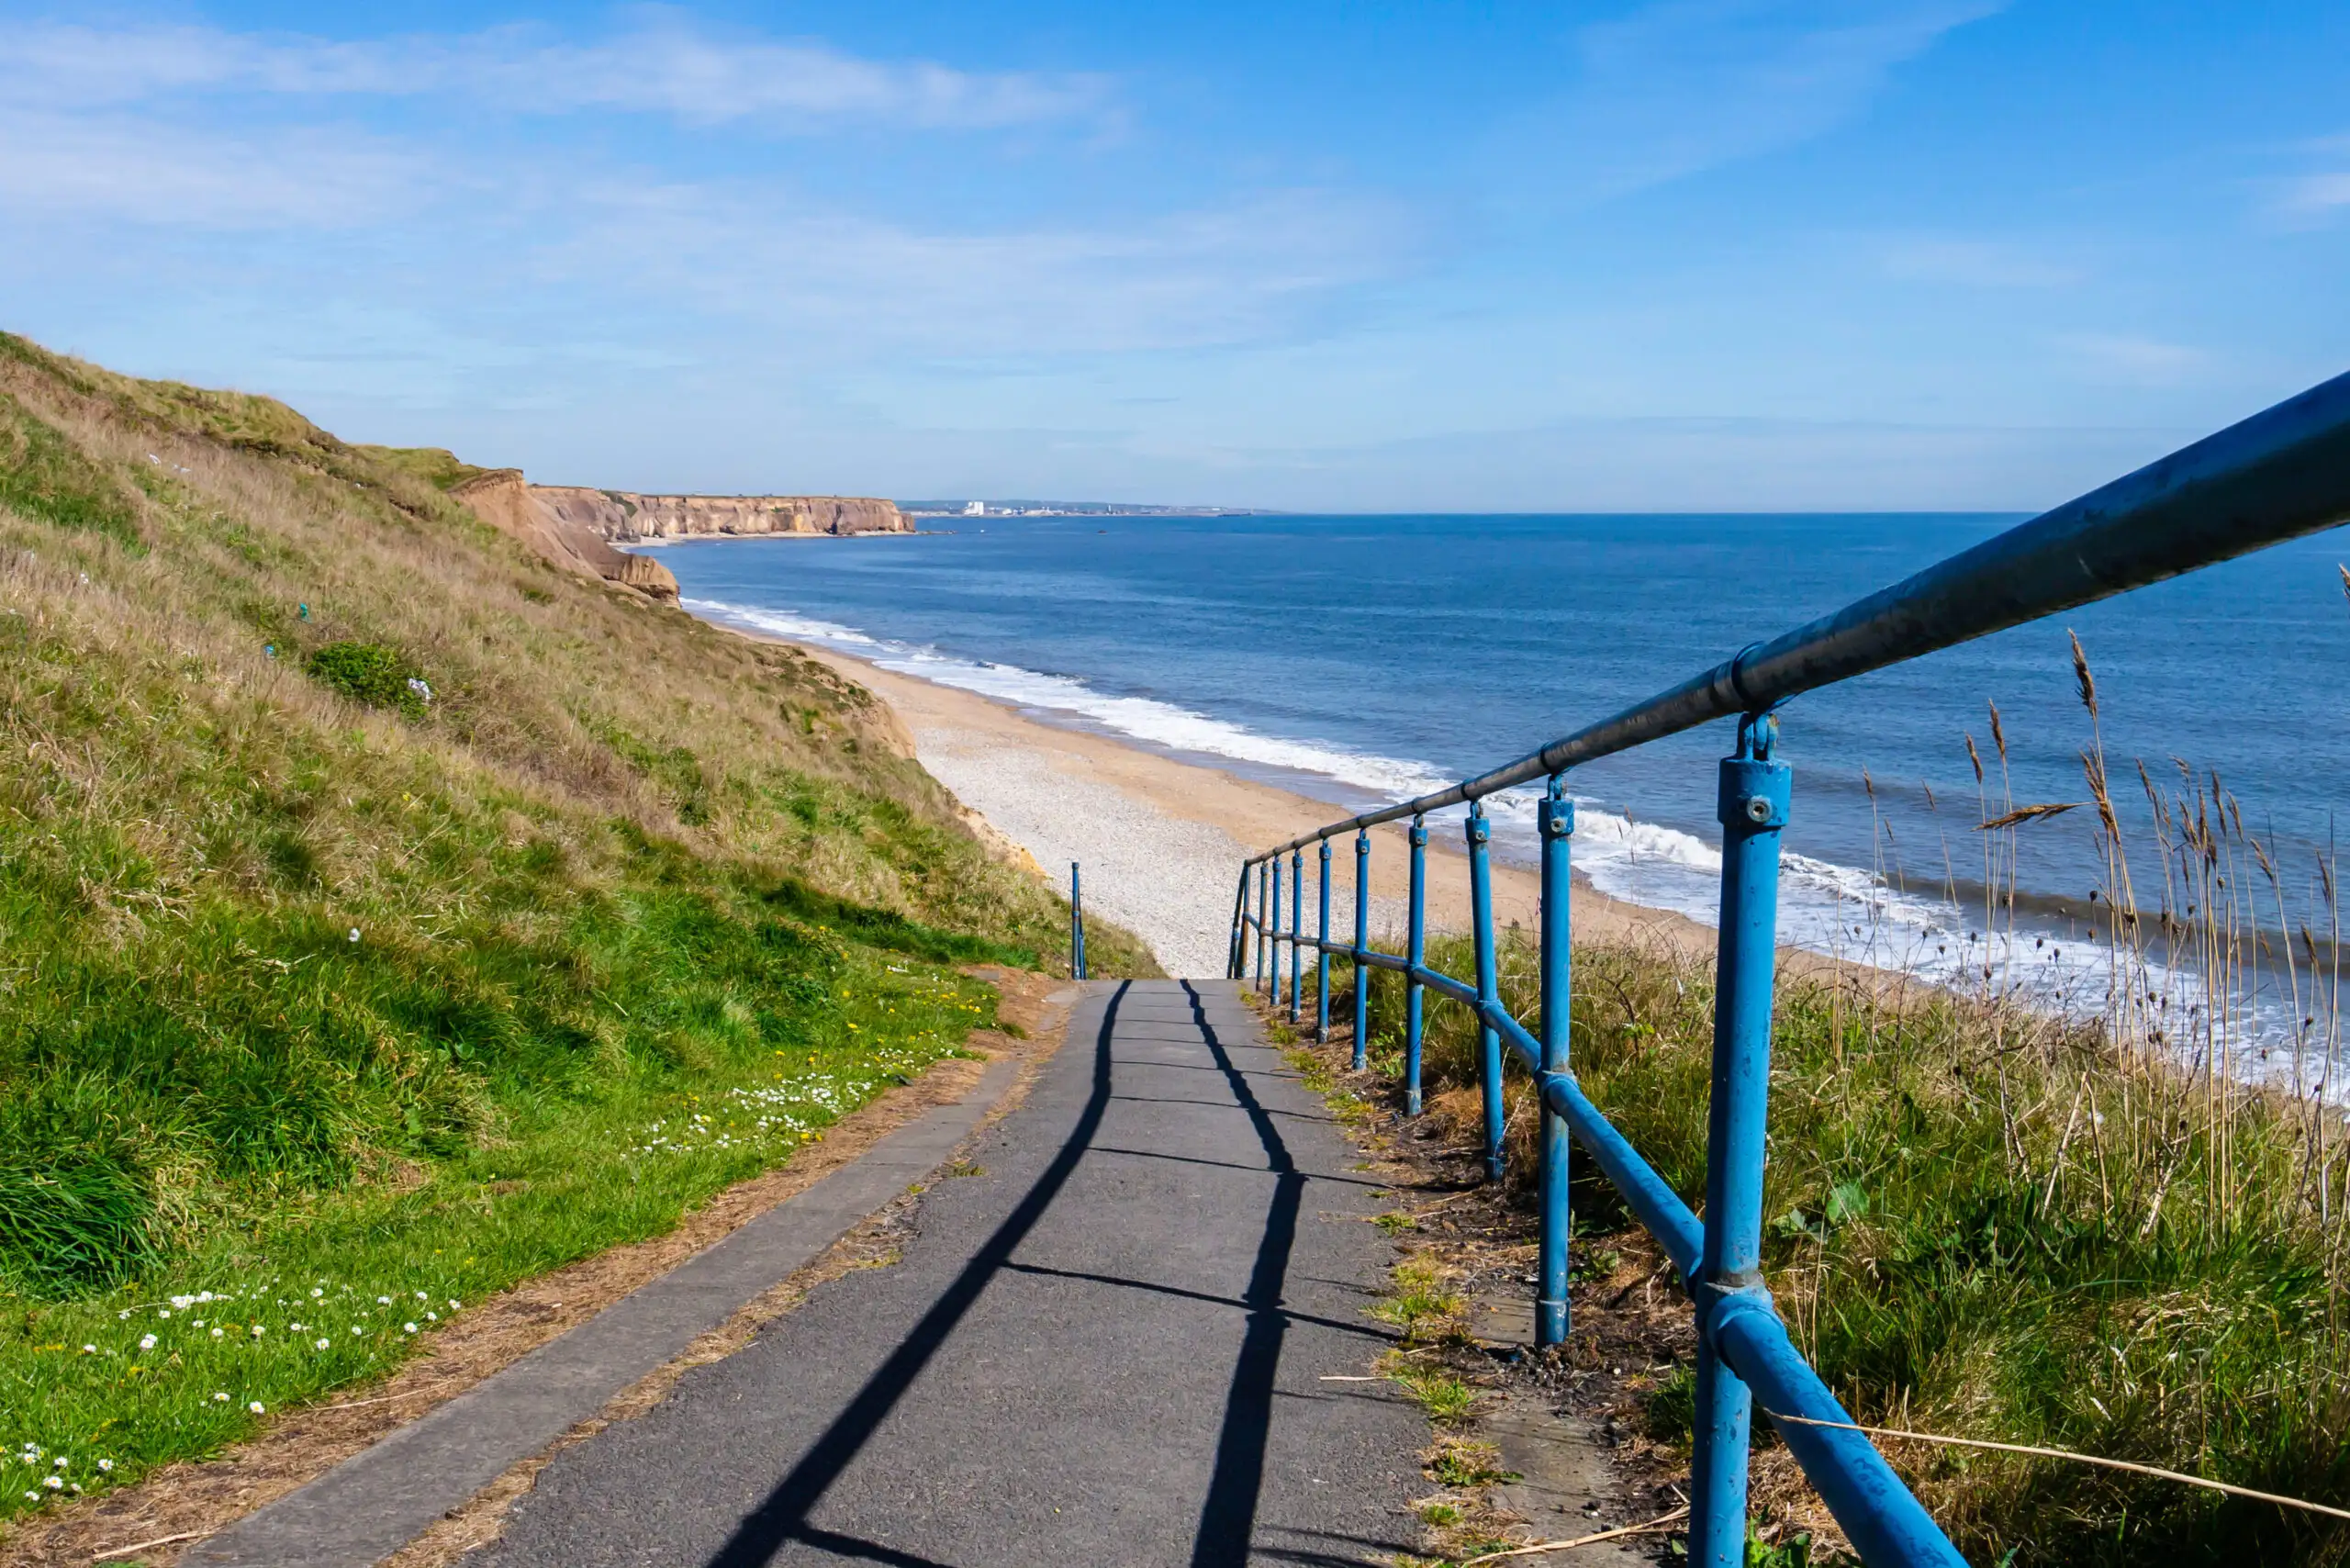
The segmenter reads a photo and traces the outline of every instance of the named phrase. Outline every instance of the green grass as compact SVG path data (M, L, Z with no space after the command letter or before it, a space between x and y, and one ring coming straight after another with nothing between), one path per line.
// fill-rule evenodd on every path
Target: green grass
M607 1247L656 1234L723 1187L788 1159L805 1136L948 1052L992 1015L993 994L951 965L1060 965L1068 906L1038 879L990 857L870 694L793 650L756 644L543 563L443 493L470 465L349 446L272 400L120 377L0 332L0 1449L13 1453L0 1516L219 1449L281 1407L379 1377L451 1308ZM1099 922L1088 935L1095 973L1156 972L1131 936Z
M1489 1443L1454 1440L1441 1444L1428 1467L1429 1475L1440 1484L1455 1487L1475 1487L1511 1483L1523 1479L1519 1473L1503 1469L1498 1450Z
M354 450L381 464L423 480L441 491L447 491L490 470L464 462L444 448L395 448L362 444Z
M130 501L113 475L81 451L63 433L35 415L15 398L0 392L0 505L61 530L104 533L132 551L142 547Z
M1390 1290L1370 1308L1371 1315L1401 1329L1406 1346L1435 1342L1457 1337L1465 1322L1467 1301L1438 1265L1424 1256L1404 1257L1393 1271Z
M1475 1390L1459 1377L1438 1371L1397 1362L1390 1370L1389 1378L1418 1403L1431 1420L1440 1425L1452 1424L1465 1420L1472 1411L1476 1397Z
M2145 1058L2115 1054L2093 1029L2025 1031L2016 1016L1930 991L1876 1006L1818 980L1782 982L1773 1070L1765 1266L1795 1336L1859 1420L1945 1434L2070 1449L2350 1506L2350 1361L2341 1326L2344 1274L2333 1235L2307 1207L2307 1123L2285 1101L2243 1092L2218 1123L2193 1110L2205 1089ZM2163 1482L2051 1462L1888 1444L1887 1453L1973 1559L2028 1564L2340 1562L2350 1535L2311 1516ZM1702 1199L1712 999L1710 973L1662 952L1592 946L1578 949L1572 1059L1584 1090L1688 1202ZM1426 1048L1430 1092L1463 1094L1474 1081L1475 1033L1463 1009L1432 999ZM1374 976L1371 1036L1382 1070L1398 1073L1401 987ZM1628 1219L1586 1163L1573 1188L1579 1227L1605 1233ZM1511 1180L1530 1186L1535 1117L1512 1064ZM1528 1017L1537 1000L1532 952L1511 940L1501 955L1505 1001ZM1472 973L1465 942L1431 942L1432 966ZM1658 1421L1686 1424L1668 1382Z
M589 1092L516 1082L499 1100L501 1136L415 1167L392 1162L368 1179L288 1204L282 1187L256 1184L242 1210L134 1283L63 1301L23 1302L0 1323L0 1450L13 1455L0 1512L43 1506L42 1475L96 1491L173 1460L212 1451L259 1428L265 1413L375 1379L397 1365L435 1325L520 1281L610 1247L663 1233L691 1205L788 1158L793 1148L884 1088L923 1070L992 1014L992 991L946 970L892 964L867 950L819 947L809 972L826 980L825 1000L757 1029L711 1012L655 1048L652 1044Z

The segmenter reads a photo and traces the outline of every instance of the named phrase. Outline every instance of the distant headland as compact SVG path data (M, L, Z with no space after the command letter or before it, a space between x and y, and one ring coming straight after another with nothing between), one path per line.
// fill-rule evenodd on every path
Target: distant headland
M360 449L430 481L487 522L529 545L542 556L566 569L639 590L656 600L675 603L678 593L675 577L655 559L614 548L617 544L683 538L788 534L836 536L914 532L912 523L895 503L885 498L830 496L731 496L665 495L529 483L520 469L482 467L462 462L443 449Z

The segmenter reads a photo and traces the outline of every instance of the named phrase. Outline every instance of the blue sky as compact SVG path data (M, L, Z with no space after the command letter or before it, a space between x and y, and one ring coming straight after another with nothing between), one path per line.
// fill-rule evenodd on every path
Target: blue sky
M0 324L122 369L278 394L349 439L442 445L548 480L649 488L1097 498L1341 510L2038 509L2350 365L2350 6L1970 0L1670 0L1585 6L1294 4L552 6L233 4L39 8L0 4Z

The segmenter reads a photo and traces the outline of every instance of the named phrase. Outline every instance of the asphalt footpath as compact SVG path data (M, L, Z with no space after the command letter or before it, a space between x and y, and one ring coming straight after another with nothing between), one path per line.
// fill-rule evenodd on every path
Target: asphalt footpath
M901 1260L827 1283L738 1354L688 1372L663 1404L562 1451L513 1508L500 1541L467 1560L507 1565L880 1563L913 1568L1033 1568L1046 1562L1106 1565L1384 1564L1413 1547L1425 1419L1384 1381L1360 1381L1387 1340L1367 1312L1393 1254L1369 1217L1384 1207L1325 1107L1266 1042L1231 981L1095 982L1070 1015L1068 1038L1019 1108L977 1137L968 1158L978 1172L938 1180L923 1197Z

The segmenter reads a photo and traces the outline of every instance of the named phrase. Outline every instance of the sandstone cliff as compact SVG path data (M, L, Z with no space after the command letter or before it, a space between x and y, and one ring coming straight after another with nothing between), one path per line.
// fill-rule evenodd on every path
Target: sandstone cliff
M659 601L674 603L679 596L675 576L655 560L614 550L602 534L565 518L543 501L538 487L529 486L519 469L499 469L484 472L452 487L449 493L490 525L521 541L546 559L565 569L636 589Z
M912 532L912 523L890 500L868 498L799 496L751 496L745 497L655 495L562 486L532 486L530 490L552 516L607 541L767 534L849 534Z

